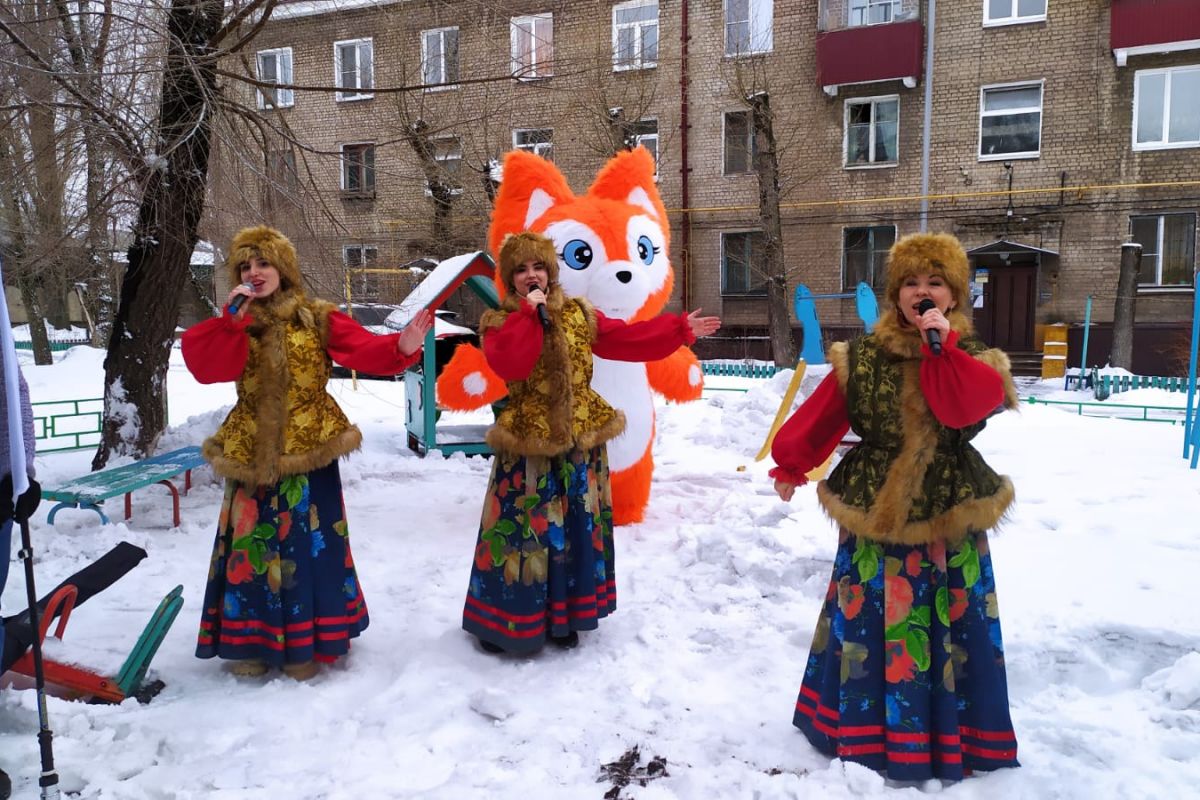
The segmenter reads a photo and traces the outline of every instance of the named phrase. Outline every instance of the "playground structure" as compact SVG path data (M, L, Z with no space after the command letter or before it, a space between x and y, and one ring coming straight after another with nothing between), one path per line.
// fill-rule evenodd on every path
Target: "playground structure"
M1193 316L1189 360L1187 390L1187 398L1184 427L1185 431L1183 455L1186 460L1190 456L1190 467L1195 470L1200 462L1200 426L1197 419L1200 415L1200 411L1197 407L1197 373L1198 351L1200 347L1200 291L1193 291Z

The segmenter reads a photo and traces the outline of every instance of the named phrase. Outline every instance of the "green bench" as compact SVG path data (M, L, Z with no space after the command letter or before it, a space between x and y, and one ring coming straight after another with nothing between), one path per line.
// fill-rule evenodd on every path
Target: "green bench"
M99 506L104 500L123 494L125 519L129 519L132 513L131 492L153 484L164 484L172 492L174 525L180 526L179 490L173 481L182 474L184 478L184 493L191 489L191 470L206 464L197 445L161 454L126 465L99 470L52 488L43 487L43 499L58 501L48 514L48 523L53 524L57 512L65 508L76 508L94 510L105 525L110 521Z

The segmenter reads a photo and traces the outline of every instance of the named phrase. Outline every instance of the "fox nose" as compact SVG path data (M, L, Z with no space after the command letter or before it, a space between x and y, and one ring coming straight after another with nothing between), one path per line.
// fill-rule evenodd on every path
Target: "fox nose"
M618 271L615 275L618 280L622 283L629 283L632 278L632 273L627 270L621 270L623 271Z

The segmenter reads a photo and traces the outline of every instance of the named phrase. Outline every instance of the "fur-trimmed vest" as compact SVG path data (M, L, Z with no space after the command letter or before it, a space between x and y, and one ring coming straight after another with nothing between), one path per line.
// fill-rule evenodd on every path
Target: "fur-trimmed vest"
M818 498L827 514L843 527L863 538L895 544L913 544L943 541L956 544L971 530L987 530L1001 519L1015 497L1012 482L992 470L969 442L985 427L983 421L962 429L951 429L936 421L922 393L919 381L921 339L915 329L900 327L895 314L884 314L873 334L831 346L830 357L846 402L850 426L862 439L817 488ZM970 321L960 313L948 314L951 325L960 335L957 347L997 370L1004 380L1006 407L1018 405L1007 356L999 349L990 349L974 335Z
M592 306L581 298L566 299L558 286L553 286L546 305L553 325L544 333L541 353L528 379L507 383L509 401L485 439L494 450L523 455L558 455L577 447L588 450L620 434L626 425L624 415L610 406L591 386L593 367L591 344L597 336L596 314ZM525 300L512 292L505 299L500 309L486 312L480 322L481 336L502 326L510 313L516 311Z
M332 304L309 300L299 292L285 291L271 303L255 303L250 312L254 320L248 327L249 354L242 374L236 384L238 401L216 433L203 444L203 454L219 475L255 486L273 485L286 476L305 473L324 466L340 456L359 448L362 434L348 419L325 389L333 367L326 350Z

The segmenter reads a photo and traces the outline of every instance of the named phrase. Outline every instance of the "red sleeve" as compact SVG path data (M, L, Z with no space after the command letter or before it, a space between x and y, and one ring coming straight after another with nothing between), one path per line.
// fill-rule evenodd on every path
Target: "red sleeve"
M487 330L482 339L484 354L489 366L506 382L523 380L530 375L541 353L543 342L543 330L536 316L535 306L523 302L517 311L509 313L500 327Z
M332 311L329 315L329 339L326 350L329 356L336 362L350 369L373 375L390 375L399 374L417 362L422 354L420 349L408 356L402 355L397 347L400 333L384 334L372 334L347 315L339 311Z
M608 318L597 310L597 338L592 347L594 355L611 360L645 362L665 358L682 346L693 344L696 339L688 323L686 314L663 314L649 320L633 323Z
M846 401L838 383L835 373L831 371L814 392L779 430L772 444L771 454L777 465L769 473L770 477L798 486L807 483L806 473L824 462L837 446L849 428Z
M926 342L922 346L923 358L920 367L920 383L923 395L936 419L949 428L963 428L983 420L1005 401L1003 378L996 370L957 347L958 331L950 331L943 346L942 356L933 355Z
M234 381L240 377L248 357L249 339L246 329L254 319L248 314L240 320L226 313L221 316L202 321L185 331L181 338L181 349L186 366L199 383L206 384Z

